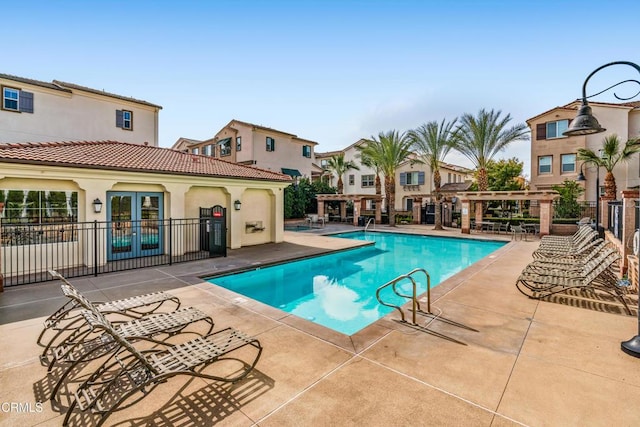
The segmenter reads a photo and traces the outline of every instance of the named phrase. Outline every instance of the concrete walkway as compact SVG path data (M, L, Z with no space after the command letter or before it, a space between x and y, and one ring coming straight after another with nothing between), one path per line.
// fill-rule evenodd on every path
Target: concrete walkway
M395 312L350 337L340 334L204 282L199 277L227 270L266 264L290 258L309 256L351 245L350 241L306 233L286 233L286 243L230 250L229 257L71 280L91 300L107 300L162 289L179 296L185 306L195 306L213 316L217 329L232 326L257 337L265 348L254 374L234 385L199 379L175 378L155 389L150 397L108 418L108 426L206 426L214 424L241 426L341 426L428 425L501 426L520 425L543 426L638 426L640 410L634 399L640 392L640 360L622 353L619 343L637 334L637 318L613 313L617 306L567 297L549 303L531 300L519 293L513 284L539 242L512 242L433 289L433 311L468 328L463 328L438 320L423 323L426 331L409 328L394 321L398 316ZM11 288L0 295L0 426L61 426L60 404L51 404L44 396L52 384L38 358L41 348L35 344L44 317L65 302L55 282ZM98 418L77 414L72 419L73 425L94 425ZM400 231L434 234L429 226L405 226ZM459 237L459 229L436 233ZM491 235L471 234L472 238L497 238ZM69 400L66 392L61 399L63 410ZM27 405L11 410L10 402Z

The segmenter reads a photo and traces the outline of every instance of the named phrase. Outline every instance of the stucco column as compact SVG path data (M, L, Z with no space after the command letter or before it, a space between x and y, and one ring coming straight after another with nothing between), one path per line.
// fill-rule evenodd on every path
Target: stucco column
M361 213L360 207L361 203L361 199L355 199L353 205L353 224L354 226L358 226L358 217Z
M325 211L325 202L320 200L317 200L317 212L319 217L324 217Z
M381 216L382 200L380 199L378 200L376 200L375 206L375 220L377 224L380 224L381 222Z
M278 243L284 241L284 188L278 188L277 190L273 190L272 195L272 200L274 204L273 211L273 222L272 231L273 229L272 238L273 242ZM324 202L320 203L322 207L322 213L318 210L320 215L324 216Z
M422 199L421 197L414 197L413 205L412 210L413 220L413 224L420 224L421 215Z
M633 255L633 238L635 231L635 217L636 213L635 202L640 196L640 191L636 190L622 190L623 208L622 243L623 248L622 259L625 270L625 272L628 265L627 255Z
M552 214L552 205L551 200L539 200L540 212L540 237L550 234Z
M600 198L600 221L605 231L609 228L609 216L608 205L609 201L612 201L616 199L608 197L604 196Z
M340 216L341 220L346 219L346 201L340 201Z
M480 223L483 221L483 202L481 201L476 201L475 204L475 220L477 225L476 226L477 229L480 229L481 227Z
M237 249L242 247L242 239L245 229L243 221L243 211L252 208L243 202L242 196L246 187L225 187L228 193L226 207L227 205L228 225L229 228L227 246L231 249ZM237 211L234 208L234 201L239 199L241 203L241 209ZM282 209L279 211L282 216Z
M470 234L470 200L461 200L461 232L464 234Z

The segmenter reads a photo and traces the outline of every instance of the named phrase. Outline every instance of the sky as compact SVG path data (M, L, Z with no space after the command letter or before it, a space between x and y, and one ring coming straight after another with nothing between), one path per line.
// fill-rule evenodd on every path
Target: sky
M233 118L281 130L319 143L316 152L338 150L364 138L394 129L405 132L430 121L452 120L466 113L475 115L481 108L500 110L514 125L581 96L582 84L591 71L604 64L620 60L640 62L640 48L636 32L640 1L563 1L473 0L320 1L288 0L244 1L215 0L149 1L26 1L2 3L4 33L0 72L45 81L60 80L160 104L159 146L171 147L178 138L209 139ZM617 66L600 71L589 82L588 95L624 79L640 79L631 67ZM512 143L497 159L516 157L525 163L525 176L530 174L530 141ZM472 164L458 153L451 153L446 161L465 166ZM620 86L615 93L631 97L637 89ZM612 103L613 90L592 99Z

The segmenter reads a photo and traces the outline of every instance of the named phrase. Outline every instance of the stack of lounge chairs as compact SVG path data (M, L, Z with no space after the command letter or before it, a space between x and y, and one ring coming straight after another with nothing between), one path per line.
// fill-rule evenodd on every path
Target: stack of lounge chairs
M543 237L539 247L533 254L534 259L522 272L516 282L516 287L524 294L531 298L540 299L559 293L566 292L573 289L583 291L601 291L609 294L621 302L627 312L631 314L625 296L627 292L625 287L619 285L619 281L615 269L620 256L616 248L598 237L597 232L586 226L581 226L574 235L566 237L550 236Z
M48 374L52 375L54 366L60 368L50 395L50 400L55 400L62 385L82 373L86 377L71 394L71 400L63 424L67 426L76 408L82 412L89 411L100 416L98 425L102 425L112 412L123 408L125 403L145 397L160 383L175 375L187 375L228 382L236 382L244 378L253 370L261 355L262 347L258 340L232 328L228 328L213 332L214 322L209 316L196 308L181 308L179 299L167 293L160 292L104 303L91 302L56 271L49 273L62 281L61 289L70 300L46 320L44 328L37 341L44 348L41 358L48 366ZM223 357L244 347L253 347L256 354L250 362L242 362L242 368L232 374L224 375L202 372ZM161 311L169 302L173 304L173 310Z

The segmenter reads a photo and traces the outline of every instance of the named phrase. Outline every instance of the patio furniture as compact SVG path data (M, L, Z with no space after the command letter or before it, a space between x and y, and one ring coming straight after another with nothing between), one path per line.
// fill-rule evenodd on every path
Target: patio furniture
M550 235L544 236L541 241L541 244L555 243L575 243L586 237L590 236L593 238L597 237L597 232L589 227L579 227L577 231L573 235L567 236L554 236Z
M517 240L518 235L522 241L524 237L525 242L527 240L527 233L525 229L518 225L513 225L512 227L511 225L512 240Z
M598 244L594 246L590 246L590 249L584 251L583 257L564 257L566 256L540 257L536 258L525 267L524 271L528 270L537 271L543 274L550 271L553 273L553 270L565 270L578 271L584 268L586 264L604 253L607 249L611 249L613 247L609 242L599 239Z
M501 222L497 224L497 228L496 231L499 235L502 232L506 233L505 234L509 233L510 229L510 224L506 222Z
M125 315L131 318L138 318L152 313L159 309L165 302L172 302L177 305L174 309L180 308L180 302L178 298L165 292L156 292L107 302L90 302L100 313L116 313ZM44 327L37 340L37 344L45 347L42 354L45 355L54 342L65 333L71 332L81 326L80 319L80 312L83 308L78 301L70 298L66 303L44 321ZM54 270L49 270L50 275L63 281L71 288L75 289L63 276ZM55 335L45 344L42 342L45 334L48 330L52 330L56 331ZM65 324L61 324L64 320Z
M102 415L96 426L102 425L110 415L136 394L142 393L133 400L137 402L151 392L159 384L165 382L173 376L184 375L234 383L246 377L256 365L262 352L260 341L232 328L228 328L175 346L148 338L142 338L138 341L147 341L157 346L151 349L138 349L129 340L120 335L104 317L85 310L83 314L89 323L111 335L119 348L89 377L78 388L64 418L63 426L67 426L76 406L81 411L89 411ZM202 372L205 368L209 368L219 360L238 360L244 365L236 375L226 377ZM246 346L251 346L257 350L257 354L251 362L247 363L236 357L224 357Z
M598 291L608 293L621 302L628 314L632 314L625 299L626 289L618 285L618 280L611 268L621 257L614 248L608 248L597 257L585 264L581 270L577 271L562 269L549 269L543 273L525 269L515 283L520 292L534 299L541 299L559 293L566 292L572 289Z

